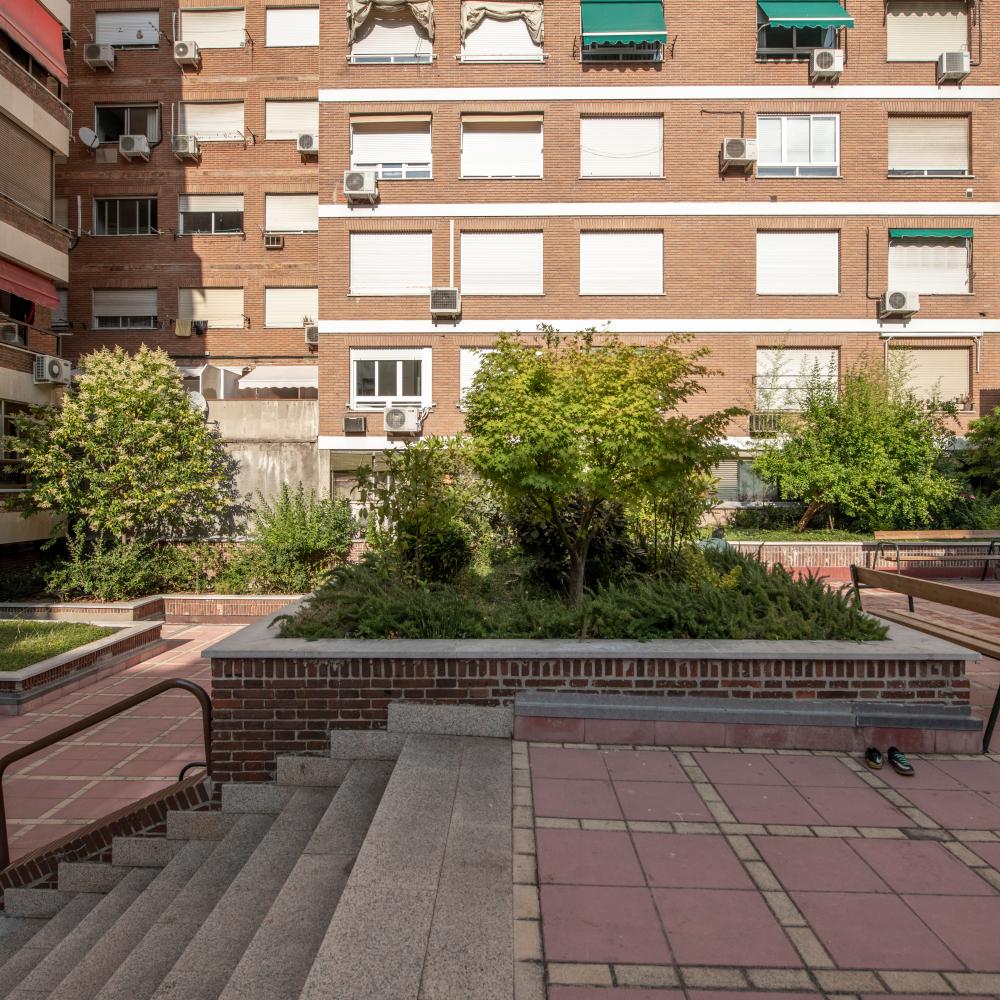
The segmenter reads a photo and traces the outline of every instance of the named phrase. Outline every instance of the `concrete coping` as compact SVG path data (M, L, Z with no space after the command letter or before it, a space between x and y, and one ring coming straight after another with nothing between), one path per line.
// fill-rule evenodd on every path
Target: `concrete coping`
M958 645L891 623L887 640L865 642L805 640L663 640L648 642L617 640L367 640L279 638L273 616L267 616L206 649L203 655L212 659L241 660L292 659L313 660L402 659L427 660L464 660L489 659L538 660L583 659L649 660L654 659L685 660L920 661L979 661L981 655ZM285 606L277 615L294 614L302 601Z

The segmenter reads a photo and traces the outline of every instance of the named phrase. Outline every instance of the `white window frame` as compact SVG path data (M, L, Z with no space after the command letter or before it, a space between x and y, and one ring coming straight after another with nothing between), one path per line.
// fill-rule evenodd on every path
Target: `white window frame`
M121 196L93 197L93 235L97 238L131 236L146 236L159 234L159 229L152 225L153 207L157 208L157 222L158 220L158 200L156 195L148 196L125 195ZM149 229L143 232L120 232L120 221L116 227L118 231L112 232L108 230L102 233L98 232L99 220L106 205L111 202L147 202L146 211L147 217L150 221ZM120 206L117 214L120 216Z
M611 231L595 229L584 229L579 234L579 258L580 262L579 285L579 293L581 297L621 296L636 297L656 297L664 295L664 235L662 230L622 231ZM653 244L655 248L654 259L658 265L655 269L656 288L638 288L638 277L647 277L634 270L630 271L631 278L637 282L632 288L611 289L606 286L602 289L592 291L593 285L587 285L587 279L594 279L598 276L589 270L585 273L585 245L589 238L608 238L612 244L619 238L624 244L629 237L645 244ZM645 259L643 254L631 255L631 260ZM610 272L605 266L603 272L606 279ZM602 266L606 258L602 258ZM601 285L598 277L597 284Z
M288 235L294 235L318 233L319 228L318 213L318 195L311 192L267 192L264 197L265 231L269 233ZM268 223L268 198L317 198L317 210L316 225L309 228L289 229L271 227Z
M221 5L217 7L199 7L181 8L177 13L179 20L179 26L175 28L175 37L183 41L191 41L198 45L199 49L211 50L220 49L237 49L246 47L247 43L246 14L246 8L242 6ZM239 44L232 45L228 44L220 45L207 43L199 38L197 30L190 34L184 24L185 18L191 15L206 14L221 14L224 13L243 13L243 24L240 29L227 29L226 34L241 32Z
M265 13L265 47L281 48L302 47L318 47L320 43L320 10L319 6L304 5L298 6L283 7L277 6L267 7ZM299 42L294 45L277 44L270 41L270 19L272 14L288 13L292 11L314 11L316 16L315 41Z
M94 11L94 31L93 38L97 39L101 32L98 22L102 15L110 18L123 15L134 18L143 15L149 15L148 27L144 22L139 29L143 31L143 40L124 41L120 44L111 41L104 44L110 44L117 50L133 50L154 49L159 47L161 34L160 27L160 12L158 8L151 8L147 10ZM147 32L149 37L147 42Z
M638 115L583 114L580 118L579 132L580 150L579 175L581 179L655 179L664 177L664 115ZM658 125L658 133L657 168L655 173L597 172L585 172L585 154L588 150L585 144L588 140L585 136L586 127L584 122L597 121L622 123L634 118L640 118L646 121L651 121ZM624 165L630 157L634 159L652 154L652 149L648 154L641 152L620 158ZM600 166L601 160L596 159L595 164ZM603 153L604 160L608 158L606 153ZM596 152L591 148L590 153Z
M91 313L92 329L97 330L153 330L159 328L158 315L129 315L113 316L109 315L99 316L96 311L96 306L93 300L97 292L106 291L130 291L133 289L113 289L93 288L92 293L92 306ZM136 289L136 291L152 291L157 293L157 289ZM156 296L156 307L158 312L159 307L158 294ZM115 321L113 322L98 322L102 319Z
M427 161L391 161L373 162L357 160L355 152L355 127L371 126L377 124L369 121L350 122L351 170L373 170L378 178L382 180L433 180L433 141L432 122L428 119L426 123L430 156ZM386 125L394 123L386 121ZM421 123L414 121L414 125Z
M180 102L178 109L178 134L194 135L199 143L218 142L246 142L246 133L245 102L238 100L188 100ZM224 133L211 132L207 133L200 133L196 130L191 130L187 119L188 113L186 109L192 107L219 106L231 106L238 105L241 110L240 118L241 124L240 128Z
M317 322L319 309L318 298L319 290L318 286L288 286L270 285L265 287L264 294L264 328L281 329L293 329L303 325L306 321L306 315L311 323ZM316 315L303 314L296 322L288 323L272 322L269 318L269 293L280 293L282 292L315 293L316 302L315 307L312 311Z
M757 135L760 136L760 123L764 120L777 121L781 122L781 163L763 163L758 159L756 170L759 178L836 178L840 176L840 114L785 114L763 113L757 115ZM788 158L788 130L785 123L791 120L808 120L810 128L810 162L791 162ZM817 120L834 121L834 160L830 162L814 161L814 144L813 125Z
M526 22L523 17L507 21L502 21L487 14L476 28L469 32L462 41L460 56L460 61L464 63L538 63L546 61L543 47L535 44L531 36ZM501 53L476 55L467 54L466 39L484 28L490 22L501 24L515 24L520 25L534 52L528 50L518 53L505 54Z
M841 290L841 249L842 235L839 230L758 230L755 236L756 269L756 295L761 296L829 297L839 295ZM761 290L761 242L769 237L789 235L788 236L814 235L836 236L836 289L819 291L810 289L797 290L793 289Z
M459 367L460 379L460 393L459 408L464 409L466 395L472 387L481 365L486 356L496 352L496 347L486 346L484 347L461 347ZM467 372L472 365L471 360L475 355L474 368L471 379L466 377Z
M349 235L349 276L350 286L348 294L353 297L427 297L433 284L433 237L431 232L388 233L352 232ZM422 250L426 249L428 255L427 264L427 285L411 287L357 288L355 284L355 238L361 240L369 236L395 236L399 237L414 236L421 237L420 243Z
M420 38L417 50L412 53L390 53L366 55L355 52L357 41L351 47L350 62L355 65L419 64L431 63L434 59L433 43L429 38ZM396 18L408 18L416 28L418 36L424 31L410 12L405 9L401 12L381 12L376 9L371 14L358 33L363 35L370 22L374 28L375 19ZM422 49L426 45L426 50Z
M915 292L922 297L941 296L967 296L973 294L972 284L973 264L973 239L959 239L910 237L889 239L887 266L889 288ZM916 247L923 245L941 245L958 248L964 244L965 255L964 290L929 290L913 287L911 282L897 280L892 274L893 266L893 248Z
M823 348L781 345L776 347L757 347L755 358L755 411L759 413L801 412L801 394L815 376L839 392L840 352L838 348ZM818 359L810 370L804 366L805 354L829 353L832 362L825 371ZM769 366L761 363L770 359L779 362ZM761 384L764 379L773 380L773 384Z
M895 19L892 9L893 4L891 0L887 3L885 12L886 34L886 62L891 63L913 63L917 64L936 63L941 53L948 50L946 43L942 42L940 49L932 48L929 54L920 57L898 56L892 55L892 40L890 26L894 23ZM972 23L969 10L969 3L960 0L953 5L964 8L965 25L966 29L965 38L961 40L960 49L964 51L969 51L969 30ZM935 38L939 37L936 33Z
M382 410L391 403L417 403L425 407L432 406L432 348L402 349L391 348L387 349L350 349L350 397L349 406L351 410L362 411L371 411ZM405 361L419 361L421 365L420 375L421 383L421 391L419 396L408 396L376 394L369 396L360 396L357 391L357 363L373 361L397 361L397 385L402 385L402 372L401 363ZM378 369L376 364L376 380L378 377Z
M460 125L460 175L461 179L484 180L496 179L507 180L529 180L544 179L545 145L544 120L526 119L519 121L517 115L504 116L497 115L495 125L537 125L539 147L538 151L539 163L539 172L530 174L502 172L485 174L475 173L466 173L465 143L467 125L489 126L490 122L477 120L467 120L463 118ZM487 116L471 116L477 118ZM503 164L498 162L498 168Z
M94 131L100 137L101 131L98 125L98 115L101 110L120 110L124 112L125 122L125 130L119 135L145 135L151 145L160 143L162 134L162 116L160 104L154 102L142 104L122 104L100 103L94 105ZM147 114L151 110L155 111L156 134L152 136L145 131L133 131L131 123L131 114L133 110L140 110ZM117 145L118 139L101 140L103 145Z
M964 169L946 168L893 168L890 163L887 176L895 178L920 177L932 178L939 177L947 178L964 177L972 177L971 167L972 159L972 121L970 115L938 115L930 114L908 115L891 115L888 120L888 128L891 133L894 120L925 120L960 121L964 123L966 130L966 161L967 165Z
M545 247L543 230L519 230L503 232L487 231L482 232L473 230L461 232L459 241L460 255L460 291L463 296L508 297L534 297L544 295ZM532 275L532 287L510 290L503 290L472 284L476 279L475 271L469 266L470 248L475 242L476 237L508 238L513 243L519 238L532 237L532 241L524 240L533 253L537 251L538 276ZM521 252L522 259L525 251Z
M319 130L320 104L317 100L306 98L280 99L265 99L265 141L297 141L299 135L308 134L318 138ZM293 105L298 106L298 112L308 111L310 119L315 110L315 121L310 120L302 130L297 129L293 131L278 128L274 122L274 113L279 105L287 108Z
M226 210L220 209L203 210L191 209L183 209L179 199L178 204L178 234L189 236L233 236L245 234L245 201L240 213L243 218L239 232L224 230L220 232L216 232L216 214L225 214ZM211 231L189 230L185 228L185 216L189 214L207 214L212 216ZM179 197L195 198L204 196L211 197L213 195L186 192ZM243 199L243 195L230 197L239 197ZM236 210L229 210L230 214Z

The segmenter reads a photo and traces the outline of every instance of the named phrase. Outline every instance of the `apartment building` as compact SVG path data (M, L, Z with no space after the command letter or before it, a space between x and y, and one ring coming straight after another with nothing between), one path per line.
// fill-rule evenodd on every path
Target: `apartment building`
M29 406L52 403L69 379L69 365L60 356L60 340L65 331L65 290L68 277L68 236L54 187L55 167L68 154L71 114L66 102L67 69L64 57L64 30L69 29L69 0L5 0L0 5L0 500L15 496L25 485L16 447L16 417ZM18 548L49 536L51 521L45 517L22 518L15 510L0 510L0 560Z
M156 6L148 0L94 0L74 6L74 29L114 47L114 68L87 69L77 44L73 100L78 121L109 106L130 129L158 125L147 154L125 160L113 129L95 150L74 149L63 183L71 199L81 194L88 237L74 251L69 315L87 331L72 340L78 351L106 342L162 344L211 400L212 415L235 413L267 434L281 419L261 406L313 406L315 443L298 467L322 487L349 488L352 470L389 446L462 429L462 394L499 332L606 327L640 345L672 333L689 334L714 371L695 407L745 406L752 414L728 428L732 440L747 453L775 411L795 406L796 387L818 368L832 381L863 356L906 367L917 392L960 401L962 425L1000 400L997 113L999 20L970 0L741 0L724 8L693 0L355 0L288 7L269 0L211 6L204 0ZM100 209L107 198L151 232L110 235ZM736 500L758 491L746 466L721 469L723 495ZM157 28L124 46L141 7L142 23Z

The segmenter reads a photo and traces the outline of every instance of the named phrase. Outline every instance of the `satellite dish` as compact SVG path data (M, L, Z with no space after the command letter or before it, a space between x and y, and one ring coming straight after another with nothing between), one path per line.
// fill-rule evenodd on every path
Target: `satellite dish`
M207 414L208 410L208 402L202 393L195 391L189 393L189 401L192 407L204 414Z
M97 134L90 128L84 126L79 129L78 134L81 141L87 148L92 150L97 148L100 144Z

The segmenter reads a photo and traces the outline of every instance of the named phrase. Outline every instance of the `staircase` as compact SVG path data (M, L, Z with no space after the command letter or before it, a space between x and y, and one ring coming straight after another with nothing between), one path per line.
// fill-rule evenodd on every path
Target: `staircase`
M110 864L63 863L56 888L7 889L0 925L0 998L7 1000L440 1000L459 997L510 1000L513 995L510 744L505 740L410 735L334 733L330 757L280 757L275 783L223 785L221 812L170 812L165 836L115 838Z

